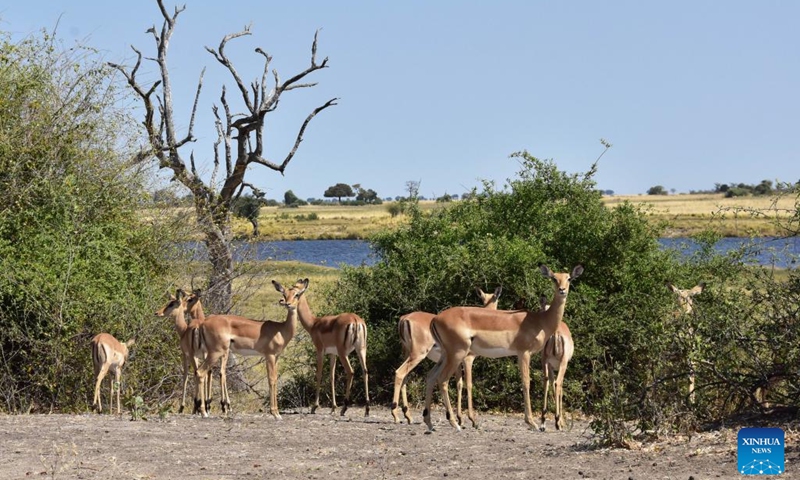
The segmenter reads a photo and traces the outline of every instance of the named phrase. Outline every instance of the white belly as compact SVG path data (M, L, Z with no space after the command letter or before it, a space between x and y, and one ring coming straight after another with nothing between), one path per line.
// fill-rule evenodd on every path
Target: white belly
M498 347L488 348L480 348L473 344L471 348L470 347L470 352L478 356L492 358L498 358L512 356L517 356L517 352L507 348Z
M328 346L330 347L325 347L324 352L327 355L338 355L338 351L336 347L334 346Z
M262 354L261 353L255 350L249 349L239 349L233 348L234 353L243 356L259 356Z
M433 362L437 362L440 360L442 351L441 350L440 346L438 344L434 344L434 345L427 355L427 358L433 361Z

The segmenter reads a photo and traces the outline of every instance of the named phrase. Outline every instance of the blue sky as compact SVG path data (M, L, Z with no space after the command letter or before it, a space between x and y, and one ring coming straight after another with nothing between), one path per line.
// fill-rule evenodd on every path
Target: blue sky
M274 56L273 65L284 79L308 66L314 30L321 28L318 56L329 56L329 68L313 75L319 86L285 93L278 110L268 116L266 156L277 161L284 158L304 117L314 108L335 96L342 100L315 118L285 176L252 166L248 179L277 199L289 188L301 198L320 197L327 186L341 182L372 188L382 197L401 195L407 180L420 180L423 196L461 193L489 178L501 185L519 169L508 154L524 149L541 158L552 158L564 171L585 171L602 151L600 137L615 145L601 160L597 186L623 194L638 194L657 184L681 192L713 188L715 183L800 180L800 2L788 1L562 1L440 1L366 2L229 0L215 3L189 0L171 41L170 58L178 119L186 126L199 71L207 68L193 148L198 160L210 160L214 136L211 108L223 83L234 88L228 73L203 48L218 45L222 37L252 23L252 36L229 43L227 50L245 80L259 79L263 64L253 49L258 46ZM67 42L82 41L98 48L109 61L132 63L131 44L152 56L153 40L144 30L161 22L155 1L27 0L0 7L0 30L22 35L58 24L58 32Z

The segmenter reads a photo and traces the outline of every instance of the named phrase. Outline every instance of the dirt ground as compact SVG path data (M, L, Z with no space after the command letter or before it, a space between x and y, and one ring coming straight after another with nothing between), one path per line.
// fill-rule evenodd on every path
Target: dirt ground
M0 479L44 478L193 479L269 478L290 479L344 478L349 479L433 478L482 479L507 478L544 479L677 479L740 478L736 472L736 429L726 429L655 443L631 450L593 449L587 421L575 420L569 430L540 432L526 428L520 415L480 415L481 428L457 432L445 422L441 408L432 412L437 431L427 435L419 413L415 411L415 425L394 424L388 408L373 407L370 418L363 418L363 409L353 407L345 417L330 415L327 409L316 414L285 412L280 422L265 414L233 414L226 418L215 415L207 419L189 415L170 414L166 418L131 421L129 415L0 415ZM796 445L792 446L787 438L786 471L780 478L800 478L793 471L800 458Z

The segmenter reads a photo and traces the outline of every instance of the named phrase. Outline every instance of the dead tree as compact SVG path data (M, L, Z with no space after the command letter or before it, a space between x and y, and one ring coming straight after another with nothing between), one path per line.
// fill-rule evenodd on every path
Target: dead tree
M190 155L188 168L181 148L194 142L193 128L205 70L200 74L187 132L183 136L177 131L173 108L173 97L167 60L169 43L179 15L186 7L176 7L171 16L161 0L156 0L164 21L159 32L154 25L146 31L154 37L157 54L155 58L145 58L156 63L160 73L160 79L148 85L141 84L137 77L143 58L142 52L131 46L138 57L133 67L109 64L124 75L127 82L144 104L144 124L149 144L138 153L136 162L156 161L160 169L171 169L174 178L189 189L193 197L195 210L212 267L207 292L208 304L213 312L228 313L232 307L232 283L234 276L234 265L231 248L231 203L241 195L245 188L255 188L244 180L246 171L250 164L260 165L283 174L303 139L303 135L311 120L321 111L336 104L337 98L333 98L312 111L299 128L293 147L281 162L274 162L265 157L263 135L266 115L276 109L282 94L293 89L313 87L317 83L302 83L306 76L327 67L328 57L317 63L317 32L312 43L310 67L282 81L276 69L270 70L271 56L259 47L254 51L263 58L264 66L262 76L247 86L224 51L229 41L251 34L249 25L239 32L227 35L222 39L217 49L205 48L229 72L243 101L246 111L241 113L231 111L224 85L217 105L212 106L218 136L213 149L214 167L208 183L197 173L193 151Z

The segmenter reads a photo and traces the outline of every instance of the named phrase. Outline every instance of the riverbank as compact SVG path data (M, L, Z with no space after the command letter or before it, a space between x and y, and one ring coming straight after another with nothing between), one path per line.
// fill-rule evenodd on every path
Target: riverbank
M723 194L681 194L677 195L620 195L604 196L603 201L610 209L625 202L644 205L651 221L665 226L665 237L684 237L712 228L725 237L779 236L784 233L778 228L776 221L790 217L795 211L795 197L789 197L778 200L772 197L741 197L725 198ZM310 205L296 208L262 207L259 217L259 240L300 240L365 239L379 231L396 228L408 219L403 215L392 216L389 209L393 202L380 205L349 206L331 205ZM253 227L247 220L237 218L234 222L234 233L238 238L252 237ZM424 201L419 203L423 211L428 212L446 207L451 204Z

